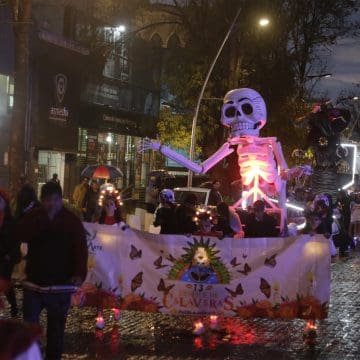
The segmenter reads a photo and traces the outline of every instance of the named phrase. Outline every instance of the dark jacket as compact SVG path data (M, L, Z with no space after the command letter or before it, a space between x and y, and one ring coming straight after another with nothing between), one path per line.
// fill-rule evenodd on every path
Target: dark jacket
M85 212L85 221L90 222L91 222L95 221L94 216L96 216L97 210L99 210L98 201L100 193L100 191L95 192L92 188L89 188L85 196L84 201L84 205L86 209Z
M176 234L176 225L175 212L175 208L176 207L173 206L169 207L161 207L156 210L155 215L155 219L153 225L155 226L159 226L161 227L160 232L160 234Z
M279 232L275 218L265 213L264 214L263 219L259 221L256 219L255 214L250 214L245 223L245 227L244 231L245 233L245 237L275 237L279 236Z
M177 223L176 228L176 233L179 234L190 234L194 233L197 229L197 225L196 224L193 220L193 218L196 214L195 210L190 207L188 207L184 205L179 205L175 210L175 218Z
M223 216L218 216L217 220L217 224L213 227L213 230L217 231L221 231L223 237L233 237L235 233L231 227L230 224L229 219Z
M21 257L20 252L20 243L14 239L14 222L11 216L5 216L2 226L0 228L0 277L10 278L14 265L19 262Z
M16 238L23 242L28 242L28 249L26 269L27 280L41 286L64 285L71 284L72 278L76 277L84 281L87 273L87 246L85 232L81 221L71 212L67 209L63 207L51 222L42 206L29 212L19 221L16 232Z
M223 201L222 197L219 191L215 189L211 189L209 196L208 205L212 206L216 206Z

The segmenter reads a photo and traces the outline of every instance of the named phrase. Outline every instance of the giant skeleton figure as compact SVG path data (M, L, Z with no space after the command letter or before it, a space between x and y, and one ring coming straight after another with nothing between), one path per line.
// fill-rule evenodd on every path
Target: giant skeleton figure
M266 123L266 105L260 94L254 90L247 88L243 88L230 91L225 95L222 108L221 121L223 125L230 128L230 138L216 152L201 164L193 162L166 146L162 145L158 142L153 142L148 139L144 139L139 146L139 151L151 149L159 151L160 153L196 173L205 173L224 158L236 150L238 155L238 162L240 169L240 173L244 190L241 198L232 205L237 207L243 204L250 204L259 199L265 200L271 208L281 213L281 220L280 229L284 228L285 221L286 181L292 174L298 175L303 169L288 170L286 162L280 144L275 137L259 138L259 131ZM279 201L277 206L270 197L278 194Z

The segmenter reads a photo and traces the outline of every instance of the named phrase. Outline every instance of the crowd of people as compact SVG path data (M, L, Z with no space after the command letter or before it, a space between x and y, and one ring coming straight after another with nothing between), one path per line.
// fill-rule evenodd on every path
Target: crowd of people
M39 202L34 189L29 183L22 184L15 198L11 200L6 191L0 191L0 275L2 288L10 305L10 313L13 318L19 314L14 289L11 284L11 277L15 265L19 263L24 256L26 258L25 279L22 283L23 291L22 305L24 324L39 324L40 314L45 308L47 315L47 326L46 359L61 359L66 319L70 305L71 295L85 279L87 272L87 257L88 253L85 232L80 218L64 206L61 187L58 181L54 178L42 186ZM9 321L1 321L0 326L3 334L9 329L8 345L19 340L19 333L26 334L26 325ZM41 353L36 348L36 343L31 351L33 360L41 359ZM26 253L22 253L21 248L22 243L26 244ZM20 346L16 349L7 349L7 351L19 352ZM35 340L39 335L37 332L35 337L30 339Z
M87 222L93 222L110 225L118 224L124 221L121 211L121 206L122 204L119 193L115 188L110 179L101 185L97 180L93 179L89 185L90 180L88 177L84 177L81 182L75 187L72 198L73 202L72 203L81 219Z
M274 237L279 236L279 225L276 218L266 213L265 208L265 202L258 200L250 207L246 217L241 221L240 216L236 210L223 201L221 196L217 197L218 201L206 207L197 203L197 198L195 194L190 192L186 195L180 204L175 204L174 192L170 189L163 189L159 194L159 204L155 210L153 226L160 227L160 234L175 234L216 236L220 238L229 237L241 238L246 237Z
M160 234L188 234L215 236L221 238L226 237L245 238L260 237L275 237L280 236L280 214L272 212L264 200L258 200L248 207L246 211L236 210L229 206L223 201L219 189L219 182L214 180L212 203L207 207L199 207L195 193L189 193L183 200L181 204L175 204L174 193L169 189L164 189L159 192L158 205L155 210L153 226L160 226ZM360 236L360 193L353 192L350 196L346 190L339 191L336 200L328 194L312 194L310 190L297 188L290 201L304 209L300 214L288 214L289 227L284 231L284 235L313 234L321 234L330 239L332 247L332 256L338 252L340 256L347 256L350 249L354 248L357 240ZM298 226L305 221L305 227Z
M360 235L360 194L356 192L350 194L345 190L339 190L335 200L330 194L313 194L310 189L303 189L299 188L294 193L292 201L304 208L304 213L306 220L306 225L302 232L312 234L322 234L331 240L332 248L332 254L334 257L338 250L340 256L348 256L349 250L354 248Z
M33 187L27 183L22 183L17 195L12 200L6 191L0 190L0 279L6 280L7 286L2 288L10 307L11 317L17 317L19 311L14 289L11 285L11 277L15 266L26 257L26 279L23 283L23 319L32 323L39 323L39 317L42 310L47 309L47 342L46 355L47 359L61 359L65 325L71 294L85 279L87 271L87 250L86 239L82 220L108 225L113 225L123 223L120 194L109 181L102 185L85 177L74 190L72 203L77 212L64 205L61 186L55 176L41 187L40 202ZM218 184L215 183L211 206L200 205L195 194L189 192L180 204L176 204L172 189L164 189L157 192L157 202L153 201L154 220L153 225L160 228L160 234L175 234L215 236L221 239L227 237L239 238L248 237L279 237L279 221L268 209L264 201L258 200L244 212L238 211L223 201ZM344 191L340 191L335 202L328 193L315 195L298 189L295 193L293 201L305 208L306 227L300 232L307 234L321 234L331 239L341 256L346 256L350 248L355 246L354 240L360 237L360 193L354 193L351 197ZM289 235L299 234L298 230L289 225Z

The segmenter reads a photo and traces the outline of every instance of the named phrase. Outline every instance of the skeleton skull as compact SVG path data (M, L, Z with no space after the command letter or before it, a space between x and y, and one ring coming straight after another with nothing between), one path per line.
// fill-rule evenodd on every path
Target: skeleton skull
M254 90L247 88L241 88L229 91L224 97L222 110L221 121L224 126L230 127L231 131L231 137L235 137L248 135L253 136L259 136L259 130L266 124L266 106L264 101L260 94Z
M210 263L209 258L207 254L206 249L203 247L198 247L195 252L193 259L193 265L195 266L204 267L208 267Z

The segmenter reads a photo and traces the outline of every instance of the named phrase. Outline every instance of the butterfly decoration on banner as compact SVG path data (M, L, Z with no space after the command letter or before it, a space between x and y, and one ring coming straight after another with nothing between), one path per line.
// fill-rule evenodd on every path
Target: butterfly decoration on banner
M131 284L131 291L133 292L137 289L141 287L143 283L143 272L140 272L132 279Z
M241 283L239 283L236 288L235 291L230 289L226 287L225 286L226 291L230 293L230 295L234 298L238 296L238 295L242 295L244 293Z
M266 266L275 267L277 263L276 260L276 255L278 254L275 254L268 258L267 256L264 263Z
M269 283L263 278L261 278L260 281L260 287L259 287L261 292L268 298L270 298L271 294L271 287Z
M131 244L131 248L129 256L131 260L133 260L137 258L141 258L142 256L142 250L138 250L135 246Z
M249 263L245 263L244 268L243 270L238 270L236 271L244 275L248 275L250 273L251 269L251 267L247 264Z
M164 295L168 295L168 294L171 290L171 289L175 287L175 285L174 284L167 286L165 285L165 281L162 279L160 279L160 281L158 285L157 290L164 293Z
M234 257L230 262L230 265L231 263L232 267L235 267L241 265L241 262L237 262L237 257Z
M162 255L161 257L160 255L154 262L153 264L155 265L156 269L160 269L166 267L170 266L162 263L163 259Z

